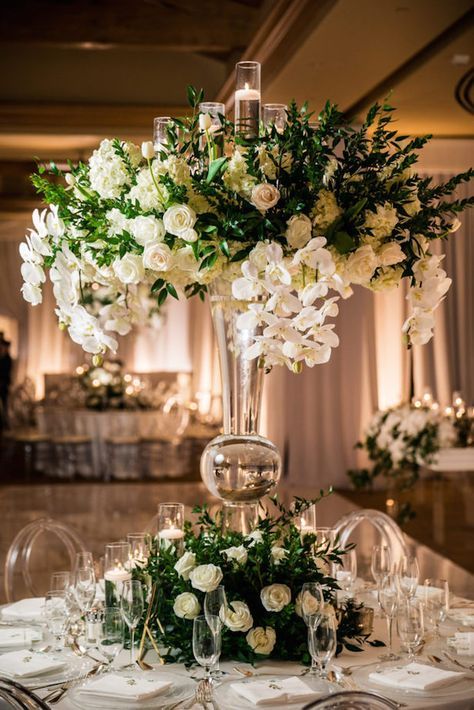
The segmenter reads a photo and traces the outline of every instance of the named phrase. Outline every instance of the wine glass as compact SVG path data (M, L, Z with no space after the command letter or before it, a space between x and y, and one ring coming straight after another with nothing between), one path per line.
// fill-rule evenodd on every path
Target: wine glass
M315 582L307 582L303 584L301 591L301 614L303 619L308 627L313 621L313 617L320 614L320 613L324 607L324 597L322 588L320 584Z
M98 649L107 660L111 664L123 648L124 642L124 619L121 610L116 607L105 607L103 611L100 628L98 636Z
M68 571L60 571L51 574L50 579L49 590L68 592L71 584L71 573Z
M312 659L311 674L314 674L314 667L317 671L318 675L322 678L326 678L327 674L327 666L335 654L337 645L337 630L335 613L327 613L323 610L317 617L313 615L312 622L308 626L308 645L310 653Z
M68 621L68 614L67 595L65 591L51 590L46 593L43 612L49 632L56 638L56 651L60 652L63 646L62 641L65 634Z
M84 614L88 612L92 606L96 593L96 580L93 566L91 567L77 567L74 574L73 591L75 599L82 614Z
M371 572L376 584L377 590L377 597L379 604L380 609L380 594L379 592L381 583L384 577L391 572L392 564L390 550L387 546L377 545L373 547L371 559Z
M131 579L123 582L120 604L121 612L126 623L130 630L131 639L130 652L130 664L133 665L135 661L135 653L134 644L135 630L144 612L144 597L142 585L140 581Z
M414 597L417 590L419 578L419 567L417 559L415 556L403 556L400 560L397 569L397 579L400 592L405 598L410 599Z
M357 578L357 556L355 550L351 550L343 556L343 568L336 571L336 578L341 589L350 593Z
M212 685L211 668L215 666L219 659L221 651L221 623L218 617L211 615L207 616L197 616L193 622L193 638L192 643L195 660L205 669L205 680L206 686L212 690ZM206 700L211 701L208 696Z
M432 579L425 579L423 593L423 602L427 618L435 629L435 636L439 638L439 625L446 617L449 606L449 589L448 582L443 579Z
M402 643L408 650L408 661L413 660L415 651L421 643L424 633L424 627L423 608L421 603L417 600L411 598L403 600L398 610L397 619L397 628L400 639Z
M78 569L82 569L89 568L94 570L94 562L92 553L89 551L82 551L76 553L74 569L74 573Z
M379 598L381 609L386 614L389 640L389 648L390 652L386 660L396 660L397 656L393 652L393 620L397 612L398 604L398 588L395 575L387 574L382 580L379 590Z

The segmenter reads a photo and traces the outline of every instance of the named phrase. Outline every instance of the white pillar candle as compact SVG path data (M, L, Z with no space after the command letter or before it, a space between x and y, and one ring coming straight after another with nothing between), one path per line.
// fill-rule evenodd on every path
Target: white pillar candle
M132 577L131 573L122 566L120 565L116 567L108 570L104 574L104 579L109 582L116 583L124 582L130 580Z
M169 540L181 540L184 536L184 531L174 527L169 528L165 529L159 531L159 538Z

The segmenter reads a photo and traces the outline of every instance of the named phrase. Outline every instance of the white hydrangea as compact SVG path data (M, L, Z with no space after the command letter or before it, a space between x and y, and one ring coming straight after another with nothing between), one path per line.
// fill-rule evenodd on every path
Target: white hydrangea
M317 200L312 210L311 215L313 219L313 224L318 228L323 231L329 227L342 213L342 209L338 206L335 194L329 190L323 189L318 194Z
M398 217L396 209L392 204L386 202L382 205L377 205L375 212L371 211L366 211L365 215L364 230L369 230L375 238L382 239L391 235L398 222Z
M91 188L98 193L100 197L107 199L114 199L119 197L124 187L130 183L130 177L125 164L119 155L117 154L112 141L105 139L101 143L99 148L94 151L89 161L89 177Z
M153 175L148 167L144 168L137 173L136 179L136 183L129 192L127 197L132 202L137 201L141 208L146 212L154 210L162 210L169 198L169 194L167 188L159 182L159 166L158 161L154 160L152 166Z

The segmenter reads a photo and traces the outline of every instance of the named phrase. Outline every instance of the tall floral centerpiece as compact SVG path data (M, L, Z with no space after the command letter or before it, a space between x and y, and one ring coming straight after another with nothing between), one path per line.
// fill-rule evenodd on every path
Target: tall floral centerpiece
M208 488L227 503L237 505L254 501L277 486L281 462L275 446L257 433L262 373L280 364L295 372L327 362L339 342L334 323L342 300L351 296L355 285L377 291L395 288L406 279L411 312L402 329L407 345L425 343L432 337L435 310L452 283L442 267L443 257L431 254L432 241L450 236L459 226L457 215L473 200L449 200L456 186L472 177L472 169L438 186L416 174L415 163L428 138L400 136L391 124L393 107L375 103L360 127L352 127L329 101L316 118L306 107L266 105L261 122L260 67L255 61L237 64L234 123L226 118L222 104L203 104L203 93L188 89L191 112L187 118L155 118L155 140L139 146L117 139L103 141L86 163L70 164L66 172L54 165L42 166L32 180L50 207L33 215L34 226L21 245L24 298L33 304L40 303L47 269L52 282L60 325L88 352L99 356L117 348L117 335L125 335L142 316L142 298L152 296L159 307L170 297L210 296L220 350L224 398L224 433L205 448L201 472ZM93 283L108 291L108 303L97 312L90 312L84 294Z

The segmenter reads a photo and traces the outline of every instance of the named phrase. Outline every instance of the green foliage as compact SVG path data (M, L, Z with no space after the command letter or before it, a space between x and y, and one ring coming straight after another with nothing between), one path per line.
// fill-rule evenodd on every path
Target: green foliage
M302 537L294 522L309 506L330 493L322 492L313 502L297 497L289 509L274 497L275 514L259 518L255 536L244 537L241 533L227 530L223 532L221 514L213 517L206 506L198 506L192 511L196 518L194 525L187 521L185 525L185 549L196 556L195 565L212 564L221 569L228 602L242 601L247 604L253 618L253 626L271 627L275 630L277 639L271 657L308 663L307 630L304 621L295 612L296 599L304 582L315 581L325 585L326 603L335 603L336 582L327 572L331 562L341 563L343 556L352 546L341 549L337 540L332 550L326 545L317 545L314 534ZM174 568L178 558L175 546L156 545L146 568L138 574L158 584L157 603L152 615L151 627L158 644L168 650L164 657L168 661L192 662L192 620L177 617L173 609L176 597L183 592L193 592L203 607L204 594L192 587L191 582L182 578ZM338 637L339 651L344 647L358 651L366 638L357 633L356 612L362 607L350 600L343 603L337 610L339 625ZM224 627L222 656L238 661L255 662L259 657L246 642L246 632L234 632ZM291 589L291 602L280 612L265 611L260 598L262 588L274 583L285 584ZM222 552L231 546L244 546L248 559L242 565L228 558ZM271 552L274 546L284 547L286 553L284 559L275 562ZM164 636L160 631L158 619L164 630Z

